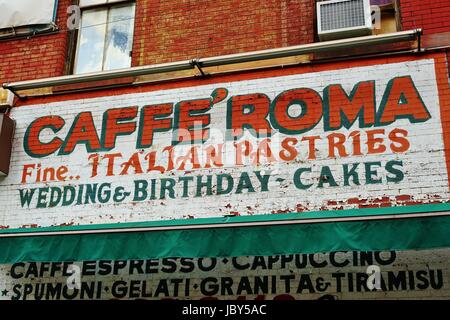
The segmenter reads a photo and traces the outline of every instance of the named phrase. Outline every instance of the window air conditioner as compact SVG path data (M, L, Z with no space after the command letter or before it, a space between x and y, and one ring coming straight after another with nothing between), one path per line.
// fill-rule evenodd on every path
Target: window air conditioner
M318 34L320 41L324 41L357 36L371 35L372 29L372 24L370 0L333 0L329 1L325 1L317 2L317 10Z

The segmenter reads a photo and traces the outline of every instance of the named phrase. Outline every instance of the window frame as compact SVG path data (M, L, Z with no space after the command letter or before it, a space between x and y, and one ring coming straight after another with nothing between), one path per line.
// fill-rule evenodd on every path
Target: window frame
M106 17L107 24L106 22L105 28L107 28L109 19L110 9L114 7L124 7L128 5L134 4L134 19L136 14L136 0L116 0L116 1L99 4L88 5L82 6L79 5L80 11L80 25L76 30L76 34L73 35L72 43L74 43L71 56L73 60L70 64L70 70L69 74L79 74L75 73L77 65L79 49L79 45L81 36L81 24L83 11L89 10L102 9L107 10ZM105 52L103 49L102 63L102 70L87 72L90 73L101 72L105 71L103 67L105 64ZM135 23L133 23L133 35L131 45L133 48L134 39ZM105 33L104 43L106 43L106 31ZM132 59L132 50L130 50L130 56ZM78 0L78 4L81 2ZM131 61L130 66L131 68Z
M105 3L96 4L88 5L83 5L83 6L79 4L81 0L78 0L78 4L81 10L87 10L92 9L98 7L108 7L120 4L130 3L134 3L137 1L135 0L113 0L113 2L107 2L111 0L109 0Z
M39 35L44 34L48 34L58 32L57 20L58 16L59 0L54 0L52 17L50 22L44 23L30 23L18 25L14 25L6 27L0 27L0 41L3 40L18 39L26 37Z

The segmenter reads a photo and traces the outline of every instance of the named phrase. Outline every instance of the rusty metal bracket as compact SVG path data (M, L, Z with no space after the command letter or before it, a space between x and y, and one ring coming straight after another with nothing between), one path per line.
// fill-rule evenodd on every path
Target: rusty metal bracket
M202 67L200 60L196 58L191 60L191 63L194 68L200 72L200 76L204 77L209 75L209 73L205 72Z

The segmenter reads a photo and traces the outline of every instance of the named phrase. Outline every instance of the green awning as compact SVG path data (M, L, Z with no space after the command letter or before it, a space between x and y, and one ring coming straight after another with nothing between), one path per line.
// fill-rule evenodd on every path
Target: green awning
M344 211L336 211L209 219L197 219L190 221L177 221L117 224L113 225L41 228L29 230L0 230L0 263L56 261L151 259L169 257L224 257L254 255L269 255L326 252L355 250L362 251L424 249L450 247L450 204L437 204L389 208L359 209ZM358 219L362 217L370 220L346 221L332 221L328 220L343 218Z

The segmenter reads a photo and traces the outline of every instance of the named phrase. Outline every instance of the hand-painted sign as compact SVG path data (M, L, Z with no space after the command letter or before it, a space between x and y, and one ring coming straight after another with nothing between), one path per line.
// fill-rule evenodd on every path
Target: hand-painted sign
M421 60L322 71L216 84L50 103L16 108L11 115L17 122L11 173L0 185L1 222L5 227L38 226L213 217L228 215L247 215L305 211L448 201L449 190L438 87L433 59Z
M450 257L449 249L437 250L374 252L339 252L323 254L300 254L222 258L173 258L142 260L63 262L18 263L0 266L0 299L27 300L118 299L196 299L259 300L263 299L288 300L323 299L380 299L421 298L436 299L449 297L448 269L447 262Z

